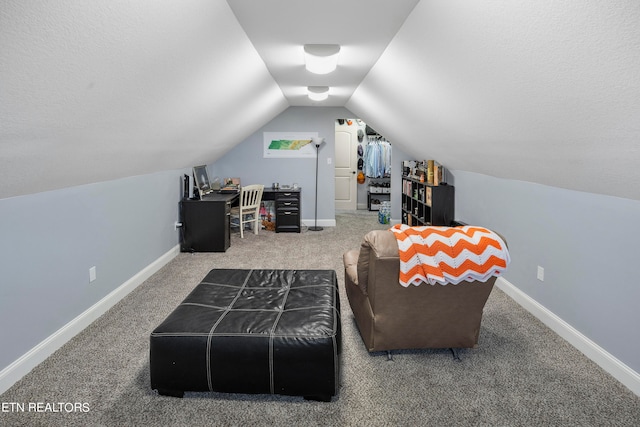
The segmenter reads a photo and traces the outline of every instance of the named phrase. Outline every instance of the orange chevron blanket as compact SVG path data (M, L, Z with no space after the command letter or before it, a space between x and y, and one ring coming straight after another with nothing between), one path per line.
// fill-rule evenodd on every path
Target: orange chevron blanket
M423 282L431 284L457 284L463 281L485 281L493 276L500 276L506 269L510 261L509 253L505 243L497 234L485 228L473 226L450 227L432 226L411 227L404 224L398 224L390 229L396 236L399 248L400 266L399 283L406 288L410 284L418 285Z

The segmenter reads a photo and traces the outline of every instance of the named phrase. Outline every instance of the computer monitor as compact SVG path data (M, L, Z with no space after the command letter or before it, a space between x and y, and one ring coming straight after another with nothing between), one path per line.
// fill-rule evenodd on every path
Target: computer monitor
M212 192L211 184L208 176L207 169L206 165L202 165L193 167L193 174L195 179L196 185L199 191L201 196L208 194Z

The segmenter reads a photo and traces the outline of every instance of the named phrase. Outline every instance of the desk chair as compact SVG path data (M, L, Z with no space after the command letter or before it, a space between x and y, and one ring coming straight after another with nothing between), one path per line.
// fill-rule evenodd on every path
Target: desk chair
M258 234L261 223L259 212L260 208L264 185L249 185L241 187L240 194L239 206L231 208L231 216L233 217L237 216L239 220L241 238L243 238L244 225L247 223L253 223L254 234Z

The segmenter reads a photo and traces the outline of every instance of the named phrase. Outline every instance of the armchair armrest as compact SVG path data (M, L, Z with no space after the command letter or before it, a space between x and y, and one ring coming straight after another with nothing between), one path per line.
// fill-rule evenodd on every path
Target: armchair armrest
M366 234L361 245L357 266L358 283L363 292L368 295L368 288L380 280L379 276L381 267L380 260L392 259L392 265L399 264L399 256L397 242L396 238L393 233L387 230L373 230ZM397 276L398 272L398 267L391 269L390 273Z
M343 254L343 261L345 269L345 281L349 281L353 284L358 286L363 292L366 296L366 289L362 289L359 285L359 280L358 276L357 267L359 256L359 249L354 249L349 251L348 251Z

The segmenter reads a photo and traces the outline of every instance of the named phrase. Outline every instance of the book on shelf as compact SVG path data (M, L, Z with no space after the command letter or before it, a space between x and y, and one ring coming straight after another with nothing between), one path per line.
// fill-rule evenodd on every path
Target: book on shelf
M407 180L403 181L403 190L404 194L411 196L412 194L412 185L411 181L405 181Z
M433 186L434 178L434 160L427 160L427 181L426 179L427 184L432 184Z
M445 169L442 165L435 161L434 166L434 176L433 185L436 186L447 183L446 182L445 173Z

